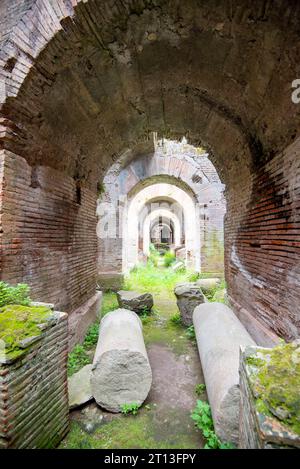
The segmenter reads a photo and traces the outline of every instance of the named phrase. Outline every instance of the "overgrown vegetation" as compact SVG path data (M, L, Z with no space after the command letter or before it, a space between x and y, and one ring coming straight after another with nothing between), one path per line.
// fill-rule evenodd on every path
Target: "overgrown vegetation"
M167 251L164 255L163 259L165 268L166 267L170 267L176 260L176 258L175 254L171 251Z
M129 276L126 277L124 289L129 290L135 290L137 289L142 292L150 292L158 294L163 292L167 294L173 294L174 287L178 283L189 281L189 275L192 273L188 271L175 272L172 268L158 268L149 263L146 265L140 265L132 269Z
M161 256L158 250L157 251L153 244L150 244L149 249L148 266L153 267L158 267Z
M214 287L209 288L206 292L205 295L209 302L218 302L225 303L226 281L223 279Z
M116 295L114 292L105 292L103 295L102 305L101 312L101 319L106 314L109 312L119 308L119 307Z
M73 348L72 352L69 353L68 358L68 376L70 376L81 369L84 366L91 363L91 358L87 355L86 350L82 345L78 344Z
M29 296L30 290L28 285L20 283L15 286L12 286L4 282L0 282L0 308L7 305L17 305L30 306L31 300Z
M197 428L201 430L202 433L206 440L206 445L205 443L204 449L232 449L235 447L229 443L225 443L221 442L215 433L214 428L210 406L207 402L201 400L197 400L197 404L191 415L192 420L194 421Z
M192 325L187 328L185 334L186 332L186 335L190 340L195 342L196 340L195 330L193 325Z
M68 358L68 376L70 376L81 369L84 366L92 362L92 357L87 353L97 345L98 338L99 334L99 323L93 323L89 328L87 332L84 340L82 344L76 345L73 350L69 353Z
M170 318L170 320L173 324L178 325L182 325L182 322L181 317L179 312L177 312L173 314Z
M121 412L126 415L130 414L135 415L137 414L140 408L140 405L136 403L127 403L129 404L125 404L121 405Z
M165 422L161 419L156 417L155 411L141 409L137 415L124 415L103 423L104 418L93 432L87 432L84 426L72 420L71 423L71 429L67 436L60 445L61 449L129 449L184 449L199 448L198 435L192 435L186 431L186 426L172 426L170 430L170 422Z

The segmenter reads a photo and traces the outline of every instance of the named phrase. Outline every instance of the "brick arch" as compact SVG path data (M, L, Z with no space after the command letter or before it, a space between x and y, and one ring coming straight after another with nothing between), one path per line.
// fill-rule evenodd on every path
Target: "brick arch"
M297 199L300 113L291 100L291 83L297 77L299 6L293 1L268 2L241 0L215 2L214 8L205 1L92 1L5 0L1 5L1 55L0 59L1 95L1 125L0 132L2 209L1 229L3 278L14 281L22 280L30 283L37 297L44 296L69 312L89 298L95 289L96 272L94 251L97 240L91 234L95 226L96 186L108 167L125 149L148 140L150 131L175 138L185 135L196 145L203 143L210 150L214 163L227 187L228 212L226 222L226 273L230 296L237 312L252 332L262 341L273 340L273 334L291 339L299 335L300 323L298 305L299 225ZM57 277L62 278L63 288L55 282Z
M142 226L143 234L143 252L145 255L149 255L150 235L152 229L158 222L160 217L162 217L162 224L168 226L172 223L173 225L173 234L174 238L173 243L175 248L180 246L181 242L181 232L183 231L178 217L168 209L157 209L147 215L143 221L143 228Z
M223 251L223 219L225 211L225 200L223 194L224 187L219 178L216 170L203 149L198 149L185 142L179 142L167 140L161 141L154 137L154 141L145 154L141 153L141 149L131 151L113 165L104 177L103 184L104 191L99 198L99 203L105 202L101 207L101 213L105 212L111 204L115 207L117 228L117 234L112 231L112 238L107 237L99 239L98 276L100 286L104 280L106 285L110 280L114 281L121 271L126 271L122 257L124 239L121 235L123 229L119 226L126 211L126 204L130 204L132 198L145 188L158 183L165 183L179 188L191 196L199 208L201 219L199 232L201 252L197 265L197 270L222 275L224 270ZM125 205L122 215L118 216L120 203ZM216 240L213 246L212 240Z

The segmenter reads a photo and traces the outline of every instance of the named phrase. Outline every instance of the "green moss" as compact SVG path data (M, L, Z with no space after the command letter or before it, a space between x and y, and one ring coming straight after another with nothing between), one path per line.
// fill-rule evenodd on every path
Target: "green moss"
M264 360L258 357L254 356L250 356L246 358L246 362L248 365L258 367L264 365Z
M178 412L174 418L176 425L169 421L164 424L164 418L159 419L154 416L151 411L142 409L138 415L119 416L106 423L101 425L91 434L87 433L80 424L73 422L69 433L60 446L60 449L172 449L199 448L199 442L195 440L195 435L186 434L184 431L180 432L180 428L176 420ZM188 418L188 416L179 416L183 419Z
M119 307L116 294L113 292L105 292L103 295L102 305L101 312L101 317L106 316L104 315L111 311L119 308Z
M256 407L259 412L268 415L272 415L278 419L292 431L300 435L300 346L293 343L280 345L270 350L259 349L258 355L251 356L246 359L247 363L254 367L250 372L250 379L252 383L254 394L256 398Z
M52 310L44 306L31 306L9 305L4 307L0 308L0 339L4 341L5 345L5 351L6 357L10 359L15 358L24 353L24 348L20 347L19 343L25 339L42 335L42 330L38 325L45 323L52 314Z

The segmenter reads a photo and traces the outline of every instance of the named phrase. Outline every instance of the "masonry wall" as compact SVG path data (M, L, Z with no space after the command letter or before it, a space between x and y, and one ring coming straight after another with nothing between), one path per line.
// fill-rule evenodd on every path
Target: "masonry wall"
M283 153L273 158L269 163L257 170L250 178L243 180L243 173L241 172L240 189L231 188L225 227L227 279L232 305L244 324L260 345L273 345L277 335L289 340L299 337L300 331L300 229L300 198L300 146L299 142L292 145Z
M4 181L2 195L2 212L3 232L1 236L2 268L1 279L12 283L23 282L30 285L33 299L54 303L56 308L70 312L95 295L97 246L96 233L96 197L90 189L83 187L79 189L74 180L59 172L44 166L30 167L24 159L5 150L4 154Z
M255 361L259 361L268 360L267 355L260 354L260 350L263 350L264 354L275 349L261 349L256 347L247 347L240 355L240 365L239 369L240 381L240 410L239 433L239 448L244 449L300 449L300 435L295 433L284 422L268 412L263 414L260 409L256 404L257 401L260 397L254 389L253 381L250 374L257 374L260 370ZM277 379L282 379L288 382L293 375L289 369L284 376L278 374ZM293 358L292 356L288 356L290 363ZM296 368L296 363L290 366ZM253 360L248 362L249 358Z
M33 449L38 448L55 448L69 429L69 413L67 379L68 324L66 313L54 313L55 318L44 332L42 338L25 350L23 355L11 363L0 363L0 449L13 448Z

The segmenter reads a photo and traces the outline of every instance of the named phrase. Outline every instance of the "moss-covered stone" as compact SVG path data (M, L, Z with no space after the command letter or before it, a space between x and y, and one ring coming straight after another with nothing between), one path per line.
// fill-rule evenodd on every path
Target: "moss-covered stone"
M0 308L0 338L4 343L4 347L5 359L13 360L17 358L23 354L27 338L38 338L43 333L43 325L45 325L53 313L50 308L43 306L34 306L8 305L7 306ZM31 341L27 341L29 345Z
M291 343L289 344L282 344L272 349L260 349L253 355L248 356L246 360L249 370L250 379L254 396L256 400L256 408L258 412L267 415L272 416L277 419L295 433L300 434L300 343Z

